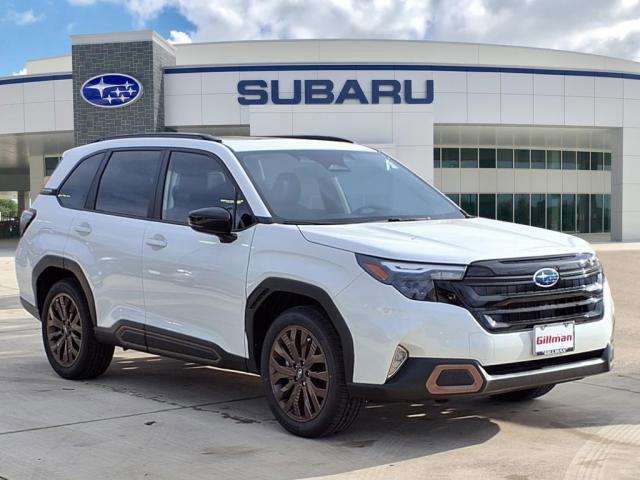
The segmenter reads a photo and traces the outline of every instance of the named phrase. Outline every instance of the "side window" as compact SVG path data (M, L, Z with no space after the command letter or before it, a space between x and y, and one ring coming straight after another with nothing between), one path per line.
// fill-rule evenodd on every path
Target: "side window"
M103 155L104 154L100 153L87 158L77 165L70 175L59 189L58 198L63 207L78 209L84 208L88 193L96 173L100 165Z
M156 181L161 162L161 156L162 152L158 151L116 151L111 156L101 178L96 200L95 209L99 211L141 217L147 216L154 198Z
M252 217L246 202L219 161L207 155L187 152L172 152L170 159L163 194L162 219L182 223L188 223L188 215L191 211L208 207L221 207L229 210L232 215L236 215L236 223L244 227L250 225Z

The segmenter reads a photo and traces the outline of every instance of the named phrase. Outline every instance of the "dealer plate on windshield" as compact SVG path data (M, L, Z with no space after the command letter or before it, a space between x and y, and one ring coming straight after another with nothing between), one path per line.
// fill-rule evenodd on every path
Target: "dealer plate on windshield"
M558 323L534 326L534 336L533 340L534 350L534 354L538 356L560 354L573 351L575 346L575 327L574 322L566 322L564 323Z

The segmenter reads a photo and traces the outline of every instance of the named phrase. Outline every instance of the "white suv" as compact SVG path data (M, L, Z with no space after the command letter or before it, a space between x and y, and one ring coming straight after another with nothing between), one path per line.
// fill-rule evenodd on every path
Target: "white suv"
M345 429L354 421L365 400L402 401L470 395L491 395L507 401L531 399L547 393L555 384L609 371L612 363L613 301L598 259L585 241L565 234L469 216L439 192L384 153L351 142L322 138L218 138L194 133L120 136L69 150L36 201L20 220L23 234L15 257L22 304L41 321L45 352L54 371L68 379L88 379L104 373L117 346L261 375L268 404L281 425L296 435L319 437Z

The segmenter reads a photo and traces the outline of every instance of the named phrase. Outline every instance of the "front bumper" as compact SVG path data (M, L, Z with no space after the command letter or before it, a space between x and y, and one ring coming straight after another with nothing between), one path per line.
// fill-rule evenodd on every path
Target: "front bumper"
M613 347L610 343L605 349L533 361L482 367L476 360L454 359L410 358L395 376L384 384L352 383L348 385L351 396L379 402L416 401L432 398L447 398L459 396L483 396L537 387L543 385L567 382L610 371L612 367L613 357ZM446 386L438 386L439 380L433 377L443 371L443 366L451 370L458 366L462 369L474 368L478 375L454 375L447 379Z

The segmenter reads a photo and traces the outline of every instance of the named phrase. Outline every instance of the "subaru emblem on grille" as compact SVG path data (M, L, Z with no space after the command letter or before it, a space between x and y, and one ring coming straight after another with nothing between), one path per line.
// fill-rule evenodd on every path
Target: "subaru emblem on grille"
M557 284L560 278L560 276L557 270L552 268L543 268L535 272L533 276L533 280L536 285L540 287L546 288L551 287Z

